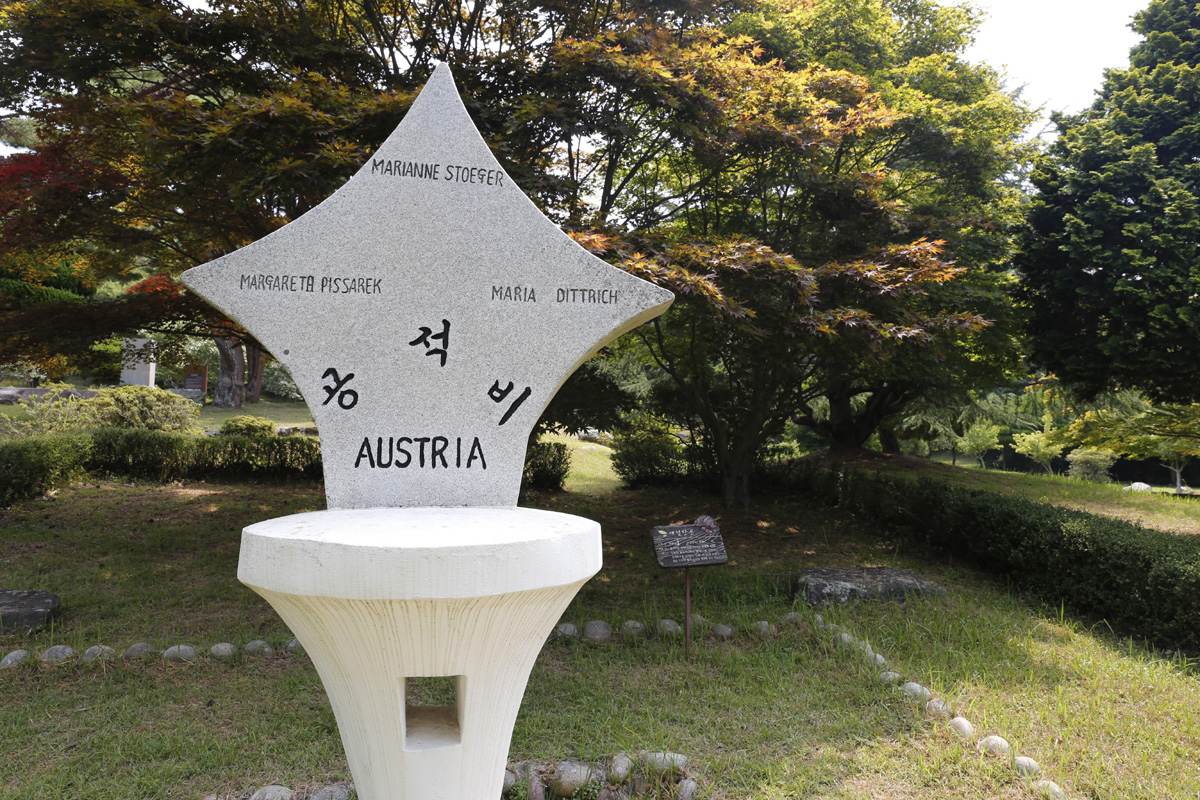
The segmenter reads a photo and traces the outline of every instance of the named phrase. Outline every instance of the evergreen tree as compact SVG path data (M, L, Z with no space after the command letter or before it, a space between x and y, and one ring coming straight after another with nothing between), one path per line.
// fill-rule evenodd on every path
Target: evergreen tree
M1129 69L1108 71L1099 99L1079 115L1057 117L1058 138L1038 161L1030 178L1039 193L1028 209L1028 227L1017 262L1032 312L1033 360L1085 395L1093 396L1110 388L1139 389L1158 400L1190 401L1200 395L1200 7L1184 0L1156 0L1135 18L1134 27L1145 39L1133 49Z

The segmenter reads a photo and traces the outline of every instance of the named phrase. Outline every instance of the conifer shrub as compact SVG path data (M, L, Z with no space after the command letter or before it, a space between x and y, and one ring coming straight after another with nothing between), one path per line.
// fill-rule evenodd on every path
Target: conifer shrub
M250 415L238 415L225 421L220 428L221 435L226 436L271 437L276 435L276 427L275 422L267 418Z
M6 432L16 437L106 427L186 432L198 432L199 404L168 391L148 386L124 386L97 390L93 397L80 397L71 387L60 386L41 396L24 399L20 403L27 414L26 418L6 419Z
M563 491L570 468L571 459L569 449L565 443L538 441L527 448L522 478L522 490Z
M678 437L672 434L665 423L653 418L643 417L633 420L625 429L614 435L613 444L612 467L626 487L633 488L678 484L688 473L688 461L684 446Z

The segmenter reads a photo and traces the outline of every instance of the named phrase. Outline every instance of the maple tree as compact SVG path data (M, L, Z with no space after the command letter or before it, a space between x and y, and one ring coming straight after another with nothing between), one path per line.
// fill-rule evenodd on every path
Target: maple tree
M1008 324L1004 275L988 271L1006 255L1009 192L995 180L1020 156L1012 140L1024 119L1021 107L998 91L995 75L960 60L972 21L960 10L941 13L929 0L684 3L519 0L509 3L412 4L398 0L221 0L204 12L167 0L109 0L102 4L33 0L0 7L0 102L38 120L43 141L36 151L91 181L83 193L11 181L20 202L0 214L0 248L74 247L93 275L128 276L146 267L168 276L265 235L333 192L396 125L437 59L451 64L473 118L507 171L549 215L576 230L625 231L668 271L658 277L673 286L682 268L720 290L689 294L660 326L674 347L689 330L709 337L714 360L725 296L764 321L723 355L759 364L749 343L794 362L802 388L775 400L843 446L861 444L884 416L933 387L990 377L1014 359ZM736 406L694 395L707 376L750 372L714 361L689 376L677 370L677 387L714 411L702 425L713 443L726 427L753 444L774 428L740 420ZM825 329L766 324L788 315L771 304L794 295L796 273L813 282ZM817 418L806 400L823 396L839 413L866 393L868 413ZM845 9L854 25L819 28L824 15ZM124 299L127 315L164 312L142 300ZM618 244L607 256L633 269L640 262ZM717 444L743 465L751 445ZM744 466L728 468L730 486L744 486ZM741 282L738 263L754 264L755 281ZM842 50L879 53L876 59L841 57ZM833 41L851 31L851 46Z

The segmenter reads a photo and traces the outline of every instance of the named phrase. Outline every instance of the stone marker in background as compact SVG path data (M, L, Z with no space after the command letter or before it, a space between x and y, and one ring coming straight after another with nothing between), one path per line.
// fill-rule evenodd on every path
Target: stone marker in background
M26 634L36 631L46 626L61 613L61 599L51 592L40 590L20 590L0 589L0 634L9 634L13 633Z
M466 113L447 66L439 66L401 124L349 182L323 203L264 239L183 275L185 284L236 319L289 368L319 427L329 510L265 521L244 530L238 577L272 604L312 657L332 702L360 798L367 800L493 800L500 795L512 727L533 661L569 600L601 566L599 524L569 515L516 508L528 435L548 402L568 375L609 340L666 310L672 295L588 254L544 217L502 170ZM405 687L411 678L442 678L455 695L449 705L428 706L409 699Z
M793 580L794 594L802 594L809 605L819 605L857 601L889 601L902 602L909 596L919 596L932 594L945 595L945 590L930 580L910 572L888 567L869 568L807 568L796 574Z
M121 356L122 369L120 379L121 385L131 385L154 386L155 380L156 364L155 343L151 340L140 338L127 338L123 340Z

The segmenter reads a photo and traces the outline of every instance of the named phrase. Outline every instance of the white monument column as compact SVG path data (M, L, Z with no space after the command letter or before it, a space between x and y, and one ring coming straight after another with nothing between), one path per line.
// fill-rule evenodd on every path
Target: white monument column
M544 217L501 168L471 122L446 65L435 71L396 131L342 188L309 212L258 242L183 274L184 283L248 329L291 371L320 429L328 510L264 521L244 529L238 578L269 601L310 653L330 697L359 795L364 800L494 800L499 797L511 733L532 665L547 636L576 592L601 566L600 525L584 518L516 507L527 438L543 409L570 373L611 339L666 310L673 296L588 254ZM452 704L433 707L408 704L405 684L423 677L443 677L455 687Z

